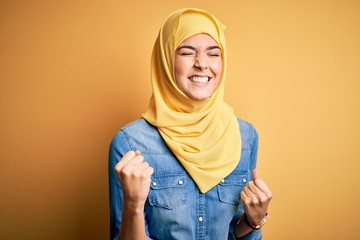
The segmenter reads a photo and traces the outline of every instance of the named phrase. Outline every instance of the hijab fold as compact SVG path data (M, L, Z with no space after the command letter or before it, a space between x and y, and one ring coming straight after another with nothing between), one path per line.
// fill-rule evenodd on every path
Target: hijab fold
M147 111L141 116L151 124L157 127L159 132L166 143L195 182L203 194L215 186L235 169L240 159L241 149L241 139L237 119L231 107L223 101L226 66L226 45L223 31L225 27L221 22L208 12L198 9L188 8L179 10L168 16L161 28L153 50L151 61L151 76L153 93ZM200 33L205 33L212 37L220 46L222 53L223 73L218 87L209 99L201 101L190 99L177 87L174 75L174 59L176 48L187 38Z

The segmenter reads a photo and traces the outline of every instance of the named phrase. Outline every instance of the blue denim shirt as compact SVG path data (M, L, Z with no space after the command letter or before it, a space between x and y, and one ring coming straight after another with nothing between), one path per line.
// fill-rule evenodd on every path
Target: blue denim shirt
M206 193L201 193L192 179L168 147L155 127L149 124L142 118L122 128L115 136L110 146L109 163L110 216L110 239L117 239L121 223L123 196L120 184L114 171L114 167L124 154L130 150L140 150L146 162L155 169L151 179L151 186L144 210L146 233L150 239L170 240L174 239L185 240L201 240L205 239L218 240L235 240L234 225L244 211L241 202L240 193L251 179L251 173L256 164L258 137L256 131L252 125L238 118L242 140L242 146L241 159L235 170L218 184ZM261 239L263 233L259 230L252 232L241 238L245 240Z

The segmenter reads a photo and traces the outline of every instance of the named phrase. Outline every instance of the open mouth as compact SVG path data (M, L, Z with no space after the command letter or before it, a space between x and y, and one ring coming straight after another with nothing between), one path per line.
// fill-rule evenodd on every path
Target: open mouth
M196 83L204 83L208 82L211 78L212 77L202 76L192 76L188 78L190 79L189 80Z

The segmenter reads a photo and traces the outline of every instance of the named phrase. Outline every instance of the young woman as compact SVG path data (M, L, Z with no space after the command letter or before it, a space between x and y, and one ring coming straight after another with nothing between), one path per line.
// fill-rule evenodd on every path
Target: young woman
M121 129L114 138L110 146L109 169L111 239L159 239L163 240L178 239L184 240L201 239L223 240L228 239L261 239L261 228L268 218L267 212L272 193L255 169L258 143L257 133L251 124L237 118L232 109L223 99L227 61L224 28L220 21L208 12L198 9L181 9L171 14L165 21L161 28L153 50L151 62L151 76L153 92L148 109L139 120L131 123Z

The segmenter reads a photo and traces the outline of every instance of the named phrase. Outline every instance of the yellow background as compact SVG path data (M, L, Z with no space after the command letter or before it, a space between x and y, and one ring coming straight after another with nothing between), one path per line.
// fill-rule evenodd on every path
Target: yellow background
M255 124L260 136L258 168L274 194L270 209L271 218L264 230L264 239L284 240L323 239L356 239L360 234L359 221L360 111L360 2L348 0L281 0L186 1L164 0L140 1L9 1L0 2L0 182L1 186L0 209L0 239L108 239L109 231L107 169L108 146L113 136L121 126L138 118L146 109L151 92L149 77L149 65L151 50L161 23L170 12L182 7L198 7L210 11L227 25L226 34L229 52L229 69L226 87L226 99L234 108L238 116Z

